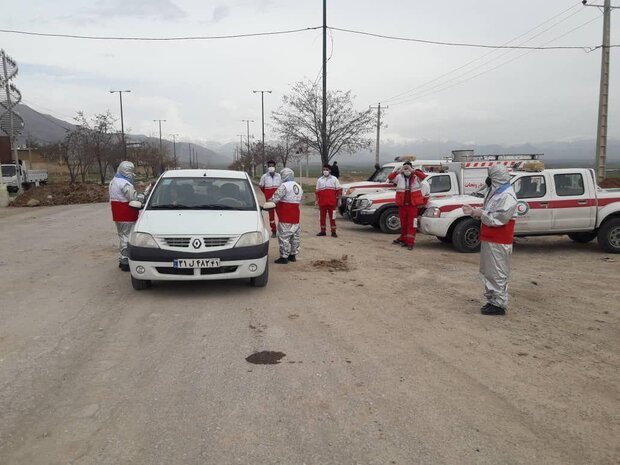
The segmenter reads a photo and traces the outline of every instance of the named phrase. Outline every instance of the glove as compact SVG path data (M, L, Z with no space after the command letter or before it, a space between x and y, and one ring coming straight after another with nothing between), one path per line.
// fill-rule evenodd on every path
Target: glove
M462 206L462 209L464 214L467 215L472 215L473 211L473 209L470 205L466 204Z
M263 210L271 210L276 208L276 204L274 202L268 201L270 202L265 202L262 207Z
M483 211L481 208L473 208L471 214L472 217L475 218L481 218Z

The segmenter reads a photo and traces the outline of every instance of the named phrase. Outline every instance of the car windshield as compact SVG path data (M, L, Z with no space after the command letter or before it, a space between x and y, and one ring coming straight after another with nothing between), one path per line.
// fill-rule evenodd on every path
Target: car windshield
M387 181L388 176L393 172L394 168L392 167L383 167L375 172L370 181L379 182L383 183Z
M2 176L5 177L10 177L15 176L15 171L16 173L15 166L9 166L5 165L1 167Z
M150 197L147 209L176 210L192 209L197 210L232 210L251 211L257 209L252 188L247 179L217 178L197 177L199 178L165 178L160 180Z

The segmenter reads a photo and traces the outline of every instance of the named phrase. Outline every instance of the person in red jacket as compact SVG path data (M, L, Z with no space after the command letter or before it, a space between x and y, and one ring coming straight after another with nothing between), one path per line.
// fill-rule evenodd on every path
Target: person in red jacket
M418 207L424 205L426 201L425 194L426 187L423 182L427 184L425 180L426 176L421 170L413 170L411 162L405 162L399 171L395 171L388 176L388 180L396 185L396 204L398 208L401 231L401 236L392 242L412 250L415 243L416 227L415 223L418 215Z
M263 174L259 182L259 186L264 195L267 202L269 202L274 193L275 193L282 183L282 180L280 174L276 172L276 162L272 160L267 162L267 173ZM272 233L272 237L277 237L275 216L276 214L275 210L269 210L269 222Z
M336 224L334 216L334 212L337 206L339 198L341 194L341 187L337 178L331 174L331 167L327 164L323 166L323 175L317 180L315 192L316 203L319 207L320 211L320 226L321 230L316 236L326 236L326 217L329 216L330 222L331 237L337 237L336 228Z

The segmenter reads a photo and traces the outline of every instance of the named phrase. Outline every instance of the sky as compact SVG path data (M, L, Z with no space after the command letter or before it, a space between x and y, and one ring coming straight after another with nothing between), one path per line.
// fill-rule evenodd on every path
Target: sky
M179 134L179 140L234 142L247 131L242 119L253 119L251 133L260 138L261 107L259 89L273 91L265 96L266 138L273 138L268 117L296 81L318 79L321 70L322 34L318 29L288 35L203 41L153 42L76 40L0 33L0 46L19 63L20 72L14 83L23 93L23 102L42 112L70 121L79 109L90 115L108 110L119 115L118 95L107 92L112 89L131 89L123 98L125 127L129 132L157 135L157 119L165 119L162 135ZM329 47L328 88L353 91L356 107L361 110L381 102L386 109L381 139L395 142L418 140L453 140L471 144L515 144L595 138L596 133L601 49L587 53L583 50L499 50L443 46L397 41L330 30ZM328 24L333 27L428 40L502 45L516 38L510 45L548 45L592 46L602 43L602 11L573 0L523 0L516 2L489 0L464 0L423 1L401 0L328 0ZM158 37L237 34L313 27L322 25L322 0L62 0L21 0L2 10L0 29L81 35ZM609 137L620 137L620 48L611 49ZM612 44L620 42L620 9L612 12Z

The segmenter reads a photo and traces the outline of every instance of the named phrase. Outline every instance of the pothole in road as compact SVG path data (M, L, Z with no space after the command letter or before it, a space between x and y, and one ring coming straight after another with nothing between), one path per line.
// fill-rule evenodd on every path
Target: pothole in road
M283 352L271 351L262 351L260 352L256 352L247 357L246 356L246 361L253 364L279 364L281 359L287 355Z

